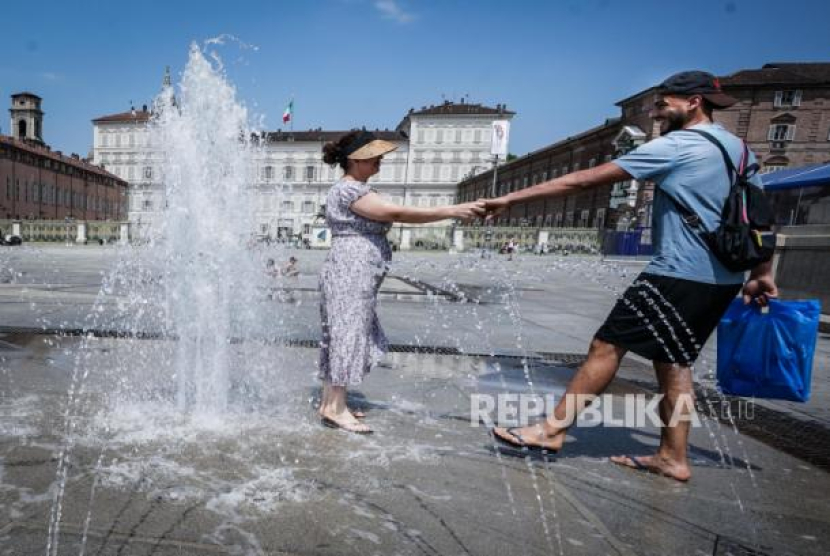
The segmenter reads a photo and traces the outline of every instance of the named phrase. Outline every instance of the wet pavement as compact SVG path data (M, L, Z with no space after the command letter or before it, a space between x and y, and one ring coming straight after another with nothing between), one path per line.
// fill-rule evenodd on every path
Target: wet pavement
M365 410L376 434L364 437L321 427L313 415L318 388L314 375L316 350L257 345L257 352L276 367L236 372L229 411L220 415L179 416L172 404L150 399L127 402L110 399L113 392L151 383L162 398L166 383L163 341L142 340L159 359L144 361L157 372L118 370L122 340L6 335L2 340L3 425L0 431L0 554L44 554L50 537L62 554L108 554L714 554L728 545L751 547L760 554L824 554L830 537L830 513L822 493L830 492L830 475L710 420L691 434L692 482L686 485L611 465L607 455L649 453L660 435L654 427L577 427L560 455L543 459L496 447L484 427L471 424L472 394L558 394L574 370L531 360L526 370L518 358L392 354L351 397L350 404ZM87 377L76 377L74 403L68 397L77 355L82 354ZM623 385L610 390L614 397L641 392ZM59 531L53 514L56 496L62 503ZM58 469L66 469L62 492Z
M595 259L522 257L510 264L498 259L480 267L472 257L404 254L385 283L378 311L395 350L352 395L351 404L364 408L377 434L363 438L319 426L313 409L318 392L314 346L319 336L315 274L324 253L300 252L300 277L262 295L288 325L277 342L263 334L261 343L235 345L249 365L235 370L228 411L184 418L174 410L169 340L84 337L114 330L86 330L87 317L99 293L102 275L116 260L114 248L49 248L0 253L0 503L0 554L44 554L50 542L57 554L105 554L824 554L830 537L830 474L762 435L791 436L797 449L824 437L830 413L830 339L820 337L814 374L814 398L806 405L763 402L768 413L749 437L740 422L710 418L692 432L693 480L687 485L613 466L608 455L649 453L660 439L656 427L578 427L559 456L544 460L497 448L483 427L471 424L471 404L477 394L559 393L584 355L589 339L621 291L643 264L603 264ZM614 398L653 391L653 375L643 361L628 357L611 392ZM702 387L715 352L709 342L699 371ZM117 312L117 300L106 301L100 310ZM140 393L126 401L113 393ZM713 397L713 410L720 411L723 401ZM57 337L60 329L76 336Z

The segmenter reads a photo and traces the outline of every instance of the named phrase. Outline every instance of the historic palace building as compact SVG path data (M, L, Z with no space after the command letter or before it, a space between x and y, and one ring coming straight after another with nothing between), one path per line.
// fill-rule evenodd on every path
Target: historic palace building
M11 136L0 135L0 219L13 220L62 220L67 218L79 220L119 220L125 217L127 182L74 154L67 156L50 148L43 140L43 113L41 109L41 98L31 93L24 92L12 95L10 113Z
M770 63L759 69L742 70L719 78L724 91L738 99L738 103L726 110L715 112L715 120L743 139L757 155L763 172L830 161L830 63ZM650 116L657 89L652 87L618 101L619 115L592 129L542 148L498 167L495 186L496 194L503 194L567 173L608 161L657 136L660 130ZM495 223L504 226L540 226L590 228L613 228L650 227L651 201L654 184L631 181L560 198L515 207ZM458 183L458 201L470 200L492 194L494 178L492 169Z
M493 121L512 118L514 114L503 106L490 107L461 100L409 110L394 129L374 130L379 137L397 143L400 148L385 156L381 172L370 181L377 191L394 202L414 206L439 206L453 204L459 179L491 168L490 141ZM256 220L258 232L263 237L296 237L310 232L324 203L329 187L340 175L341 170L322 163L322 145L348 132L317 129L301 131L274 131L265 133L265 148L256 150L257 196ZM129 183L129 221L151 227L165 205L164 188L159 179L158 160L148 142L148 123L152 115L145 106L141 109L94 118L93 160ZM422 227L410 226L390 232L390 239L406 248L408 244L427 240L432 236L444 239L449 221ZM163 85L170 86L169 73Z

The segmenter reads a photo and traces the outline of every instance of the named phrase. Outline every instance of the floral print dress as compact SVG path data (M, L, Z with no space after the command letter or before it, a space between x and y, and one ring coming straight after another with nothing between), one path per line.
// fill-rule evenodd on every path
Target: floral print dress
M365 183L346 179L342 179L333 185L327 196L326 205L326 222L332 234L332 245L321 271L319 281L322 336L318 378L334 385L343 386L360 384L372 366L387 350L387 341L376 314L377 295L391 260L391 249L386 236L392 224L365 219L351 210L352 203L373 190Z

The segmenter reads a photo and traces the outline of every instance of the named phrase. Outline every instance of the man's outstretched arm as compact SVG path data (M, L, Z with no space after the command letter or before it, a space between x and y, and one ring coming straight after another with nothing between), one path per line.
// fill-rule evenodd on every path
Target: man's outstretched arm
M554 197L582 190L632 179L631 175L613 162L608 162L596 167L575 172L496 198L485 200L485 206L490 216L496 216L511 206L547 197Z

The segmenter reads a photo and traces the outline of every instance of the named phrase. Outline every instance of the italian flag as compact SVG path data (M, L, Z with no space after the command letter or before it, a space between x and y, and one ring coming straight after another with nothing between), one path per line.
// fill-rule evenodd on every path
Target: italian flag
M283 123L287 123L292 119L293 115L293 98L285 108L282 115L282 119Z

